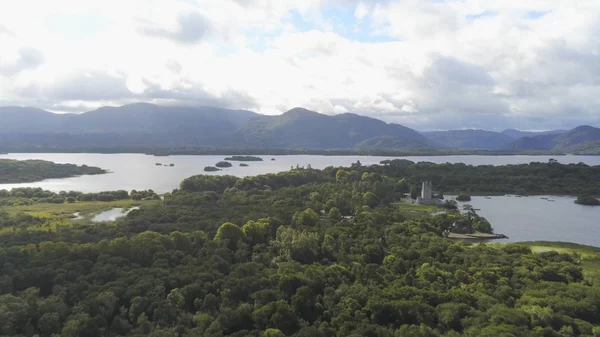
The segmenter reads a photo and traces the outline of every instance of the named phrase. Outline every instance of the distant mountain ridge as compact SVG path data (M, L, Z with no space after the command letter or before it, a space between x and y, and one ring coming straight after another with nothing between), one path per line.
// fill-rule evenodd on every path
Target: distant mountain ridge
M57 114L34 108L0 107L0 142L4 145L32 145L67 146L74 143L83 146L106 146L171 147L194 146L262 148L329 149L378 148L387 144L393 144L394 148L407 149L419 148L434 149L442 147L413 130L398 124L388 124L378 119L352 114L330 116L301 108L294 108L279 116L263 116L250 111L206 107L192 108L163 106L145 103L138 103L117 107L104 107L80 114ZM375 140L383 137L394 139L392 143L381 143Z
M585 153L596 154L600 153L600 128L584 125L562 133L556 134L543 134L532 137L524 137L517 140L510 145L510 149L517 150L556 150L577 153Z
M136 103L117 107L102 107L95 110L79 114L57 114L36 108L24 107L0 107L0 146L54 147L58 148L81 147L117 148L122 147L153 148L184 148L188 147L327 150L445 150L452 149L465 150L542 151L553 150L574 153L600 154L600 129L590 126L581 126L571 130L559 130L543 132L533 132L510 129L499 132L483 130L457 130L426 132L421 133L400 124L387 123L375 118L348 113L335 115L327 115L301 108L294 108L280 115L272 116L261 115L247 110L237 110L209 107L184 107L166 106L143 103Z
M525 137L532 137L540 135L553 134L559 134L567 132L569 130L560 130L538 131L525 131L514 129L507 129L501 132L501 133L506 135L514 139L517 139Z
M505 149L514 139L505 134L492 131L468 129L469 130L453 130L445 131L423 132L424 135L434 141L445 145L451 148L459 149L482 150L498 150Z
M326 115L301 108L294 108L281 115L273 116L262 116L251 120L234 133L234 141L236 145L245 145L258 148L271 147L275 144L281 148L334 149L360 148L364 149L375 148L388 148L383 144L378 144L376 140L385 137L395 139L395 148L425 148L432 149L442 147L414 130L398 124L388 124L380 120L354 114Z

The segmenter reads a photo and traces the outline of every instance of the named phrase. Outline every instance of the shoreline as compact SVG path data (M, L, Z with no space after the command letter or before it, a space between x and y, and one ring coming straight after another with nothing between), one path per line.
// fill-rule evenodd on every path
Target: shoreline
M449 233L447 237L447 238L457 240L489 240L504 239L508 239L509 237L504 234L491 234L485 233L467 234L453 233Z
M312 155L335 156L375 156L398 157L414 156L418 157L431 156L551 156L561 156L577 155L560 152L546 151L507 151L485 150L428 150L392 149L370 150L340 149L275 149L231 148L194 148L182 149L160 148L132 148L128 147L110 148L93 147L87 148L5 148L0 151L0 155L27 153L27 154L40 153L50 154L55 153L66 153L75 154L79 153L100 154L142 154L154 156L189 155L251 155Z

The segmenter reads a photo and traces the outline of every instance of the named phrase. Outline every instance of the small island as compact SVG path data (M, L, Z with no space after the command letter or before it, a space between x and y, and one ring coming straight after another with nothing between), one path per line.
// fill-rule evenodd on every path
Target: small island
M210 166L208 166L204 168L204 171L207 172L213 172L220 171L220 169L216 167Z
M600 206L600 200L593 196L579 196L575 201L576 205L577 204L589 206Z
M249 165L245 163L240 163L239 166L242 167L248 167Z
M234 166L230 163L225 161L221 161L215 164L215 166L219 168L228 168Z
M16 183L37 182L45 179L60 178L66 178L84 175L95 175L109 173L101 168L84 165L79 166L72 164L60 164L49 161L39 160L25 160L21 161L17 160L0 159L0 183Z
M470 196L466 194L459 194L456 198L457 202L458 201L464 202L471 201L471 196Z
M230 156L232 157L227 157L223 160L230 161L263 161L263 159L259 157L253 156Z

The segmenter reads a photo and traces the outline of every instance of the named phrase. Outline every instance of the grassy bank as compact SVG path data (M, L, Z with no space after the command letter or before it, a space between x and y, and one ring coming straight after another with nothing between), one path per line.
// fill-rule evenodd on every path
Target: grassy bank
M584 274L585 278L597 285L600 285L600 247L590 246L564 242L532 241L527 242L520 242L516 244L527 246L531 248L532 252L539 253L554 251L567 254L577 254L581 259L581 263L584 269Z
M402 210L407 211L416 211L430 213L440 210L440 208L434 205L429 205L413 204L412 202L406 201L402 201L395 204Z
M397 207L405 216L409 218L418 217L429 215L442 209L434 205L424 205L414 204L408 201L397 202L392 204Z
M159 200L146 200L138 201L129 199L110 202L88 202L66 203L61 204L43 203L20 206L10 206L0 207L0 212L5 212L11 216L15 216L19 214L26 214L43 220L41 222L33 223L25 228L21 227L4 226L0 228L0 235L20 230L35 231L54 231L57 227L79 225L86 225L91 223L91 219L94 215L106 210L114 208L127 208L146 206L156 204L162 202ZM74 213L79 213L81 219L75 219Z
M159 200L143 200L139 201L128 199L109 202L101 202L97 201L91 202L64 203L62 204L42 203L30 205L16 206L8 206L0 208L0 209L12 215L23 213L38 217L49 218L53 218L57 217L62 218L71 218L73 213L79 212L80 214L89 215L113 208L129 208L137 206L149 205L162 202Z

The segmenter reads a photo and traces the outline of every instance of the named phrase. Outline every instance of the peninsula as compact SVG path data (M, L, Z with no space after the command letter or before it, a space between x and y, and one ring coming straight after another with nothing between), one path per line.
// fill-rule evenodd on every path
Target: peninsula
M72 164L58 164L53 162L41 160L24 160L24 161L4 159L0 159L0 183L21 183L41 181L45 179L60 178L65 178L83 175L90 175L105 174L107 171L97 167L93 167L85 165L80 166Z

